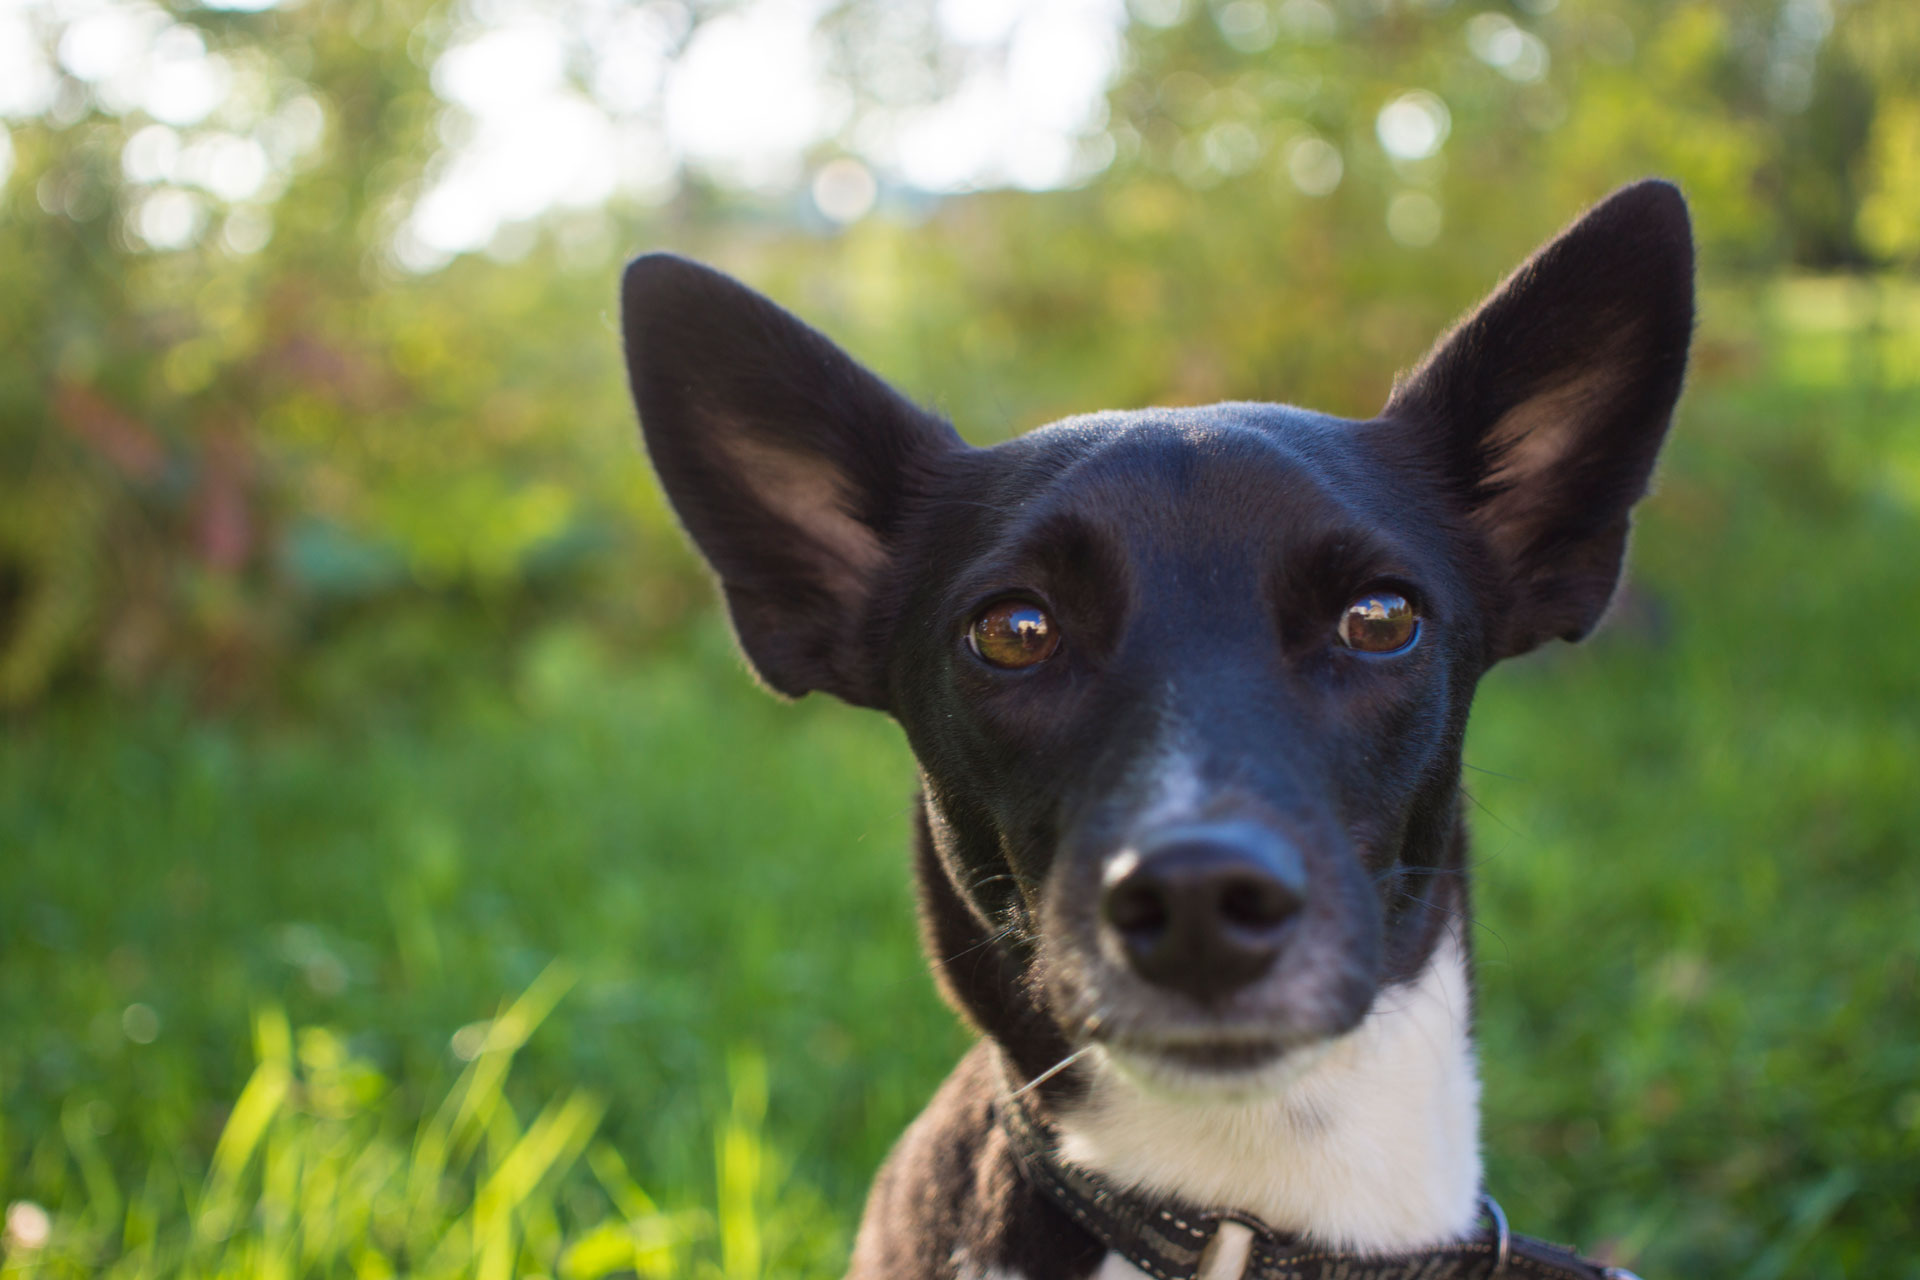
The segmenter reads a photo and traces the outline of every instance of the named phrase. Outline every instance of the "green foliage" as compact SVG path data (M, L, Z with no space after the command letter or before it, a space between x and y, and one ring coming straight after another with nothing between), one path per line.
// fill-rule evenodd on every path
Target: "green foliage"
M1081 145L1094 176L1078 191L896 201L834 239L796 225L791 202L758 200L689 177L664 207L614 204L511 229L494 255L415 275L394 240L440 146L465 126L433 96L429 68L471 14L432 0L228 10L179 7L168 20L226 60L235 88L207 120L174 127L66 77L48 110L8 127L12 174L0 188L0 341L13 356L0 370L0 706L29 705L60 681L142 688L162 673L189 674L208 700L273 699L281 667L302 661L339 611L451 592L550 611L555 597L632 637L673 629L696 590L662 507L635 467L609 309L618 262L631 250L665 243L716 258L804 309L981 440L1089 406L1268 395L1366 414L1430 336L1536 241L1605 189L1652 171L1689 190L1710 267L1743 280L1790 263L1825 268L1911 261L1919 218L1912 142L1920 32L1906 0L1587 0L1480 9L1418 0L1247 0L1140 4L1104 122ZM924 62L929 85L951 87L962 59L939 45L928 11L845 0L825 24L856 103L892 108L885 68ZM157 179L159 160L257 144L271 167L260 190L229 200L208 177ZM157 209L187 220L177 247L156 248ZM65 27L49 5L40 36L53 49Z

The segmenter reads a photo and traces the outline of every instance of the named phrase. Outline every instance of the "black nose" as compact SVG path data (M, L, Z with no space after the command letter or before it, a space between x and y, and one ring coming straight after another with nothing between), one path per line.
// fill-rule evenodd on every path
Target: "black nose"
M1131 967L1147 982L1181 991L1201 1001L1221 998L1266 974L1286 942L1288 927L1303 905L1306 876L1298 851L1278 835L1254 823L1220 822L1162 831L1135 849L1135 857L1116 860L1103 893L1102 918Z

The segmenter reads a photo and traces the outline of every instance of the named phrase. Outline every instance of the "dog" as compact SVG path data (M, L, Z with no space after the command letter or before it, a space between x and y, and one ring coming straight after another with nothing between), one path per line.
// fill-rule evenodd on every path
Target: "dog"
M897 719L920 765L916 868L923 939L942 993L981 1036L879 1171L851 1257L854 1280L1622 1275L1511 1232L1481 1186L1462 795L1462 744L1476 683L1494 663L1594 628L1620 578L1632 507L1644 494L1682 386L1693 323L1693 248L1686 204L1674 186L1649 180L1614 192L1544 246L1445 336L1365 422L1265 402L1092 413L977 449L782 308L719 272L668 254L635 259L621 286L626 360L646 447L674 511L716 575L743 653L766 686L793 698L818 689Z

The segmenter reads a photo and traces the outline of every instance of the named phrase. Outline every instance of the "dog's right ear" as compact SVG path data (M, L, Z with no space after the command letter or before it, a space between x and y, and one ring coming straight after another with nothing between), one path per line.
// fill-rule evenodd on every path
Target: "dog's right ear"
M652 254L630 263L623 281L623 327L630 380L648 451L674 509L719 578L741 646L764 682L789 697L820 688L858 705L881 706L884 700L881 664L870 635L869 612L875 582L890 561L905 510L938 459L967 448L948 424L916 407L820 334L766 298L718 271L669 254Z

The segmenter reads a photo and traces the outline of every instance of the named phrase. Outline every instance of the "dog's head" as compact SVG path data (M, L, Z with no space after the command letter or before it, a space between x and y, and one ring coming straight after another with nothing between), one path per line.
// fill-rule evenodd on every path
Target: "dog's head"
M648 448L676 511L718 574L742 647L763 680L787 696L819 689L896 716L924 773L922 884L929 944L950 996L1030 1073L1091 1042L1142 1078L1188 1088L1258 1081L1358 1023L1382 986L1417 973L1463 898L1458 806L1461 743L1476 682L1494 661L1591 630L1615 589L1633 504L1643 493L1681 385L1692 321L1692 252L1684 203L1671 186L1647 182L1614 194L1531 259L1403 380L1378 418L1358 422L1266 403L1098 414L1046 427L992 448L974 449L784 310L725 276L670 255L641 258L627 270L623 297L628 363Z

